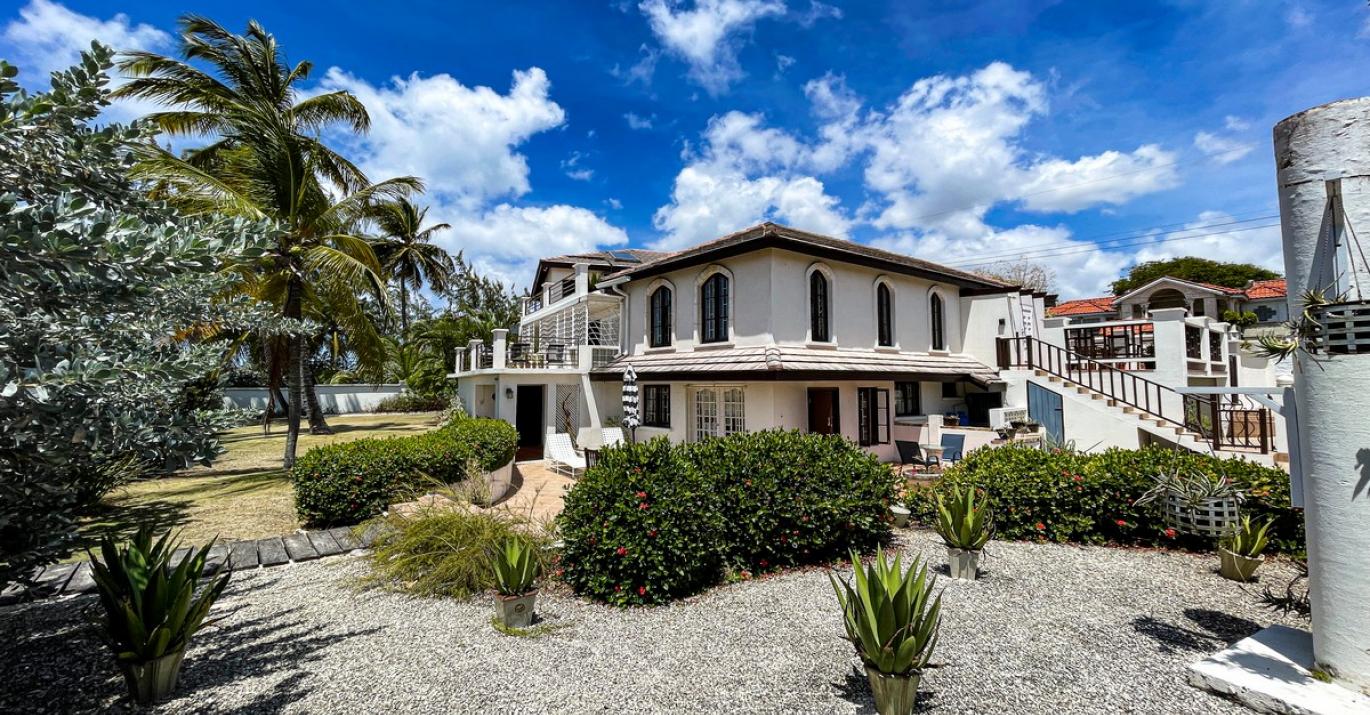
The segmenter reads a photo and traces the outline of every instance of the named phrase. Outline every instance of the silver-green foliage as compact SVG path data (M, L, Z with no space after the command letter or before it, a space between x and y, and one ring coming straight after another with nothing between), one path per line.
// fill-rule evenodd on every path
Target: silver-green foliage
M532 590L536 578L540 575L541 567L535 547L518 539L507 539L495 551L492 560L497 589L500 594L507 596L520 596Z
M851 554L854 576L851 582L829 575L842 610L847 637L865 664L884 674L911 675L927 665L938 640L941 620L941 594L933 596L935 577L928 574L927 563L916 557L906 572L902 568L902 557L897 554L891 562L882 550L878 550L870 566L864 566L856 553Z
M70 549L76 514L116 481L147 470L165 470L211 459L219 450L214 436L225 416L188 397L187 385L214 372L220 352L185 341L186 330L198 326L229 328L250 319L237 305L211 300L222 284L215 272L226 254L249 253L264 231L260 225L184 219L146 198L143 189L128 180L132 147L151 138L143 126L92 126L104 106L111 49L95 45L74 68L53 74L50 91L31 95L18 87L15 68L0 60L0 455L0 584L19 578Z
M937 515L933 526L948 547L976 551L980 550L991 537L993 532L993 522L987 498L973 487L953 487L949 495L936 494Z
M118 544L113 537L104 537L99 555L91 556L92 573L104 612L103 633L119 662L141 664L185 649L193 635L206 624L209 610L229 582L229 575L221 565L202 580L211 544L190 552L178 563L173 563L177 544L169 532L154 540L153 528L145 524L126 544Z
M1229 551L1237 555L1249 558L1255 558L1263 552L1268 543L1269 532L1274 520L1267 520L1258 525L1253 524L1249 515L1244 515L1230 535L1223 540L1223 546Z

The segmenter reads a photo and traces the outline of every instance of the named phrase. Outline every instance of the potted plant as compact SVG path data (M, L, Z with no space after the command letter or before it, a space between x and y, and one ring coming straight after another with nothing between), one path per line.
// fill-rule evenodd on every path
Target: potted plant
M936 516L934 528L947 546L949 571L951 576L958 579L975 580L978 572L978 564L984 544L991 538L993 530L992 516L987 501L972 488L953 487L947 499L940 493L936 495Z
M1244 582L1252 580L1256 571L1263 562L1262 553L1268 542L1268 533L1273 523L1273 518L1258 526L1253 525L1249 515L1243 517L1234 530L1219 543L1220 571L1222 576L1231 580Z
M865 668L879 715L908 715L914 708L922 670L927 665L937 641L940 624L941 595L932 595L935 578L928 574L926 563L916 558L906 573L902 568L901 555L896 555L891 563L882 551L878 551L871 565L864 567L856 553L851 554L854 576L851 582L829 575L842 610L846 637L853 645Z
M492 560L498 594L495 598L496 619L504 626L510 628L525 628L531 626L534 615L537 590L533 585L541 572L541 563L535 550L518 539L508 539L496 550Z
M140 704L151 704L164 699L175 689L187 645L191 637L206 624L210 608L228 584L229 576L221 564L206 576L205 565L212 543L186 555L176 566L172 563L177 544L168 532L154 542L153 527L144 524L129 542L119 545L110 535L101 540L100 555L90 554L92 574L104 613L101 632L113 651L133 699Z
M1239 508L1245 494L1224 475L1213 476L1177 467L1171 471L1153 476L1154 486L1135 501L1140 505L1164 497L1167 523L1181 532L1220 539L1238 525Z

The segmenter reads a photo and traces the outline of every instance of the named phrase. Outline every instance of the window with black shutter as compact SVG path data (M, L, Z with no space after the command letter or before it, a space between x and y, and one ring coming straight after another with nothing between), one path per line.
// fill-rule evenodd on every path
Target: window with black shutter
M892 315L892 296L890 288L886 284L882 283L877 286L876 293L878 346L894 346Z
M643 426L666 428L670 428L670 385L644 385L642 389L643 403Z
M706 279L701 288L701 342L707 343L727 341L728 337L728 316L729 282L727 277L719 272Z
M889 390L878 388L858 388L858 441L861 446L869 446L890 443Z
M811 326L811 340L818 342L826 342L830 341L829 318L829 293L828 279L819 271L815 270L810 273L810 304Z
M650 296L650 320L649 341L650 347L662 347L672 345L672 292L670 288L663 286L658 288Z
M930 320L932 340L932 350L945 350L946 346L944 334L944 319L943 300L938 294L932 294L930 301Z
M921 409L920 382L895 382L895 417L917 416L922 413Z

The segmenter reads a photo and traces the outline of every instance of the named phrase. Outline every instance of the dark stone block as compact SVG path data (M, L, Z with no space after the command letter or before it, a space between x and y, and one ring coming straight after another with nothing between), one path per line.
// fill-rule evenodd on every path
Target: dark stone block
M291 560L296 561L304 561L316 559L319 555L312 545L307 535L298 533L285 536L283 539L284 546Z
M275 537L256 541L260 564L265 567L287 563L290 559L281 538Z
M311 531L306 534L311 544L317 552L320 557L333 555L341 553L343 550L334 537L327 531Z
M203 574L208 574L213 573L226 563L229 559L230 555L230 545L221 543L216 543L210 548L209 553L206 559Z
M76 570L76 564L69 563L67 564L56 564L48 566L38 577L33 589L33 597L42 598L57 595L61 592Z
M95 590L96 586L92 573L92 568L89 562L81 562L67 584L65 592L70 594L77 593L87 593Z
M254 568L260 564L256 540L234 542L230 549L230 568L236 570Z
M353 533L352 527L337 527L329 530L329 532L337 542L340 548L346 553L361 547Z

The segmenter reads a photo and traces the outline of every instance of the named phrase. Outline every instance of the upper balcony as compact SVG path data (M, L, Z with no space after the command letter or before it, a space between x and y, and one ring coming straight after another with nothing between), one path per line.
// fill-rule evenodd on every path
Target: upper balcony
M539 372L573 370L585 371L607 364L621 353L620 328L622 317L622 301L615 296L593 293L571 302L564 302L552 310L545 310L523 317L516 337L511 337L506 329L495 330L490 345L475 339L458 355L455 376L462 376L485 371L516 371Z
M1073 354L1119 370L1138 371L1171 371L1195 377L1210 376L1226 376L1228 369L1230 327L1206 317L1186 317L1182 309L1162 309L1154 312L1150 320L1121 320L1072 325L1068 319L1054 319L1042 337L1049 342L1062 345Z

